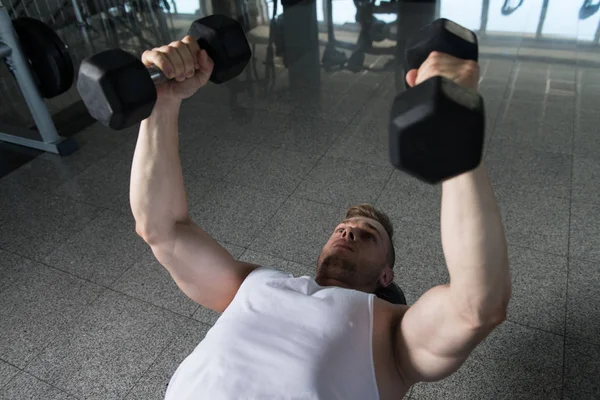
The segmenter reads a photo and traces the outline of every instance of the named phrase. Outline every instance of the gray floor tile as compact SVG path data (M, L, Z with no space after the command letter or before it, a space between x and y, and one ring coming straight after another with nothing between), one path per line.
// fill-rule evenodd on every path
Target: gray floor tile
M219 240L220 245L224 247L235 259L239 259L239 257L247 250L243 247L237 246L226 242L220 241Z
M243 114L231 112L220 119L213 118L207 121L202 122L198 121L197 124L207 124L206 133L223 139L255 144L259 144L267 138L272 136L278 134L280 128L285 122L289 115L262 110L245 109ZM185 122L190 124L190 121Z
M327 153L327 156L341 158L379 166L386 167L390 165L388 146L387 142L383 143L384 137L387 133L383 132L379 134L379 139L375 140L366 137L363 133L360 125L351 125L346 128L346 132L342 135L340 135Z
M578 113L574 139L574 155L592 158L597 158L597 155L600 154L600 135L598 135L598 127L600 123L600 120L597 115L597 111L583 111L583 110Z
M575 112L574 108L570 101L547 102L543 119L537 136L532 136L533 141L527 142L527 145L538 150L566 154L572 154L573 150L573 141L575 126Z
M332 93L322 92L317 96L310 94L306 95L291 93L294 97L292 102L287 103L292 107L288 110L292 115L317 117L347 123L360 111L374 91L374 84L357 84L353 85L347 85L348 89L342 93Z
M310 155L303 153L265 147L259 146L234 168L224 179L229 182L262 190L266 193L275 193L288 196L295 190L302 180L315 165L319 159L318 156Z
M516 62L513 60L491 59L485 71L484 77L488 79L507 79L509 78L514 67ZM484 59L480 59L480 62L485 60Z
M495 190L503 220L508 243L558 255L567 255L569 234L569 200L542 196L529 193L513 191Z
M20 371L15 367L5 362L0 360L0 388L2 388L17 375ZM0 396L2 392L0 390Z
M600 85L586 85L588 86L579 87L582 89L579 94L579 107L581 111L588 112L595 112L597 109L597 105L600 100Z
M189 164L183 169L184 183L184 188L188 203L188 210L193 210L197 203L201 202L211 191L218 181L206 177L202 175L202 172L197 170L194 165Z
M344 133L346 123L333 120L323 119L306 116L290 116L280 127L277 133L266 139L262 144L282 149L307 153L311 155L318 156L324 154L333 143L337 136Z
M512 283L512 293L507 318L511 321L532 327L563 335L565 324L565 310L567 278L567 257L557 256L519 247L513 245L508 249Z
M570 197L572 160L571 156L563 154L547 153L516 145L505 139L493 140L486 154L485 163L489 172L490 179L495 189L515 190L534 193L543 196L549 196L568 199Z
M571 205L570 249L570 256L584 259L592 261L600 261L600 205L596 204L582 203L573 201Z
M101 292L103 288L65 273L40 264L34 264L14 283L0 294L0 318L3 322L0 326L0 358L20 368L24 368L31 359L49 343L58 333L63 331Z
M104 212L77 234L63 241L54 251L44 258L44 262L50 265L103 286L110 286L127 270L135 264L143 253L148 251L148 246L135 231L135 223L128 217L109 210Z
M250 153L257 145L213 137L206 137L201 139L194 137L188 137L182 136L180 139L180 156L182 169L189 172L184 173L185 175L205 177L214 180L222 179L227 173Z
M477 347L458 372L439 382L416 384L410 399L420 400L425 399L492 399L498 400L519 399L557 400L561 398L561 386L563 351L563 337L515 324L507 321L491 333L485 341Z
M357 89L352 86L345 92L327 92L303 89L304 90L286 89L280 90L266 99L261 99L252 105L254 107L267 110L289 114L298 117L315 117L324 118L333 121L348 123L363 106L372 93L373 89L370 85L358 85ZM366 86L367 90L363 92L363 90Z
M193 96L185 100L182 104L181 112L184 121L189 119L194 116L213 116L218 112L228 112L231 107L232 93L232 89L245 85L238 78L220 85L210 82ZM244 103L248 100L243 92L241 98ZM239 98L234 98L239 104Z
M74 138L79 147L75 152L67 156L62 156L51 153L43 153L20 168L4 178L8 182L20 184L45 193L52 193L61 185L74 178L88 168L121 147L126 142L131 142L140 127L136 126L120 131L113 131L97 123L77 133Z
M567 326L566 335L577 339L600 345L600 322L598 318L600 314L600 299L598 296L598 287L600 287L600 270L598 261L592 262L571 258L569 261L569 276L567 318Z
M177 333L172 341L126 396L124 400L149 400L153 399L160 400L164 399L167 386L171 378L179 366L184 360L204 338L210 327L197 321L187 320L181 330Z
M114 290L185 316L189 317L196 311L198 304L187 297L183 291L179 288L167 270L156 259L151 250L137 257L136 263L129 269L115 282L110 287Z
M21 276L32 268L33 268L34 262L6 251L0 249L0 292L9 286L14 282L18 280Z
M575 83L576 79L576 70L572 67L560 65L550 65L550 78L554 80L558 80L562 81Z
M517 145L521 145L540 151L571 154L573 133L573 123L574 113L572 108L565 107L554 103L547 105L545 109L543 103L516 102L512 101L506 116L499 118L494 133L494 137L492 141L496 139L505 139Z
M248 250L240 257L240 261L246 262L292 274L296 277L307 275L315 278L316 266L309 266L303 265L277 257L250 250Z
M114 201L109 205L108 209L125 216L132 222L135 222L135 218L134 218L131 206L130 197L130 190L127 191L116 197Z
M232 110L227 103L221 104L218 102L207 102L203 93L205 88L194 96L183 101L180 110L178 125L180 134L184 136L204 136L209 127L219 123L225 123L232 118ZM219 93L224 93L218 87Z
M68 197L53 196L14 185L5 184L1 186L9 191L14 188L16 193L10 194L8 201L2 200L2 205L7 204L10 211L3 217L8 218L2 226L2 231L8 234L0 234L0 247L13 252L35 260L40 260L55 249L68 238L82 230L85 226L99 214L102 210L94 206L76 201ZM22 196L19 203L14 203L11 199L13 194L18 194Z
M193 319L208 325L209 326L213 326L219 318L221 314L215 311L200 305L192 316Z
M74 178L57 187L54 193L58 196L67 197L99 207L110 208L115 206L115 202L122 195L129 190L133 154L127 162L119 153L114 153L110 156L104 158L90 167Z
M485 110L487 113L490 109L489 105L490 102L497 103L503 100L508 93L508 81L502 80L501 81L495 80L486 80L485 77L479 86L479 92L484 99Z
M394 281L400 286L404 293L408 304L412 304L432 287L449 282L449 275L442 248L439 228L402 221L394 221L394 243L396 255L396 260L394 270L395 274Z
M305 178L292 195L298 197L322 203L336 205L342 207L349 207L356 204L369 203L374 204L393 171L391 166L383 167L360 163L354 161L325 156Z
M335 206L326 205L292 197L287 200L248 248L258 252L279 257L305 265L314 265L323 246L332 234L335 227L343 218L346 210Z
M565 360L564 393L563 400L581 400L596 399L600 398L600 382L597 377L600 376L600 346L577 341L573 339L567 338L565 344Z
M320 91L327 93L346 94L357 90L366 94L370 91L374 90L384 81L391 78L388 73L384 73L379 71L364 71L361 73L355 73L348 70L343 70L327 71L322 69L320 75ZM289 74L285 73L278 74L275 84L278 89L290 87L290 83ZM365 61L365 65L369 65L376 61L377 55L367 55ZM380 68L385 63L379 60L375 63L374 68ZM322 57L324 46L320 48ZM376 57L371 61L367 58Z
M105 154L93 155L89 153L77 152L70 156L65 158L56 155L52 158L46 157L38 157L25 164L4 178L3 181L22 185L46 193L53 193L60 186L75 177L101 158ZM72 161L76 156L80 161ZM63 161L68 160L68 162Z
M418 224L426 224L437 227L440 227L441 195L441 185L429 185L399 170L395 170L376 203L376 206L389 215L392 221L402 220L408 222L414 222Z
M597 157L593 158L579 157L575 156L573 160L573 175L572 196L573 200L578 201L600 204L600 158Z
M26 368L27 372L75 396L90 399L123 398L183 327L186 319L169 312L112 291L108 290L88 308L84 314L34 358Z
M371 125L370 130L379 134L381 138L387 140L388 127L391 109L396 93L393 86L386 86L385 92L382 88L381 93L374 94L352 120L349 128L357 125L361 126L366 125Z
M0 391L0 400L37 400L41 399L48 400L76 400L77 398L29 374L25 373L21 373L15 378L9 384Z
M533 82L529 82L527 78L522 80L517 80L515 87L511 94L511 100L515 101L524 102L528 102L543 103L545 97L546 81Z
M597 71L582 71L580 70L578 75L578 88L579 102L581 110L592 111L596 110L598 102L600 90L600 76Z
M369 85L361 85L357 84L351 88L351 90L338 100L334 100L330 104L326 104L328 99L324 99L324 106L316 115L322 118L329 118L348 123L360 112L374 92L372 87ZM316 114L307 114L311 116Z
M190 213L193 220L214 238L244 247L248 246L252 240L266 224L285 200L285 196L268 193L250 188L228 183L218 183L213 189Z
M39 207L42 200L46 198L46 195L41 192L19 185L11 183L4 179L0 179L0 227L7 222L14 220L15 214L27 212L27 204L32 204ZM8 230L1 230L0 242Z

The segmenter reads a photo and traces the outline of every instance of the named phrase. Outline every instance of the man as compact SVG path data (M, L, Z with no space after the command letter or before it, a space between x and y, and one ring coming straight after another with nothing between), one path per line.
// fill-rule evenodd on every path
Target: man
M207 83L213 63L190 36L180 41L143 53L142 60L147 65L155 65L173 80L159 88L158 100L151 116L142 122L133 161L130 199L138 233L151 247L154 254L184 293L199 304L223 314L198 346L177 369L167 389L166 399L400 399L416 382L440 380L455 372L479 343L505 319L511 288L504 231L495 197L484 165L443 183L441 218L442 243L451 283L432 288L411 306L393 304L376 297L373 292L392 283L394 255L391 224L385 215L369 206L353 207L333 232L318 258L316 278L296 277L269 268L238 261L189 218L178 149L178 113L181 102ZM407 81L411 87L434 75L441 75L467 87L477 89L479 74L478 64L433 52L419 70L408 71Z

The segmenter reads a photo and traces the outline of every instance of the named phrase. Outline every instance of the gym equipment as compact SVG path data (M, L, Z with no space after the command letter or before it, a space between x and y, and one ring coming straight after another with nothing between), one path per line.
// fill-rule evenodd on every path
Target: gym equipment
M136 124L150 115L157 99L156 87L168 80L157 67L146 68L139 58L120 49L112 49L92 56L82 61L78 76L77 89L91 116L112 129L119 130ZM237 76L244 70L252 55L250 47L242 27L237 21L222 15L213 15L196 20L192 23L188 34L196 38L200 47L206 50L214 63L214 69L210 79L214 83L220 84Z
M581 7L579 13L579 19L582 20L589 18L595 14L600 10L600 2L594 5L592 0L584 0L584 2Z
M375 293L376 296L393 304L408 305L404 294L400 288L396 283L392 282L388 287L383 287L378 289Z
M518 0L518 2L515 6L510 4L510 0L505 0L505 1L501 9L501 12L503 16L508 16L515 12L515 11L523 5L524 0Z
M53 98L67 91L71 86L75 76L73 64L66 45L50 27L41 21L33 18L21 17L12 22L25 56L29 62L31 71L41 95L46 98Z
M22 127L0 124L0 140L5 142L62 155L69 155L77 149L77 144L72 137L66 138L59 136L47 107L41 95L55 96L67 90L71 85L73 78L69 79L68 72L70 57L65 56L66 47L51 29L39 21L27 19L17 19L18 34L16 31L5 7L0 4L0 55L13 75L28 106L35 125L35 129L26 129ZM64 71L55 69L65 67Z
M346 64L348 62L348 58L345 53L337 49L332 42L328 42L323 53L322 60L322 64L325 70L329 71L342 69Z
M361 50L355 50L351 55L347 63L346 68L351 71L354 72L360 72L364 70L365 52Z
M482 97L476 92L437 75L416 86L396 95L391 108L389 127L389 154L391 162L395 167L419 179L432 184L445 180L476 168L481 162L484 139L484 106ZM475 33L447 19L438 19L423 29L407 43L405 57L406 71L417 68L424 62L431 52L436 51L449 54L459 58L478 61L478 45Z

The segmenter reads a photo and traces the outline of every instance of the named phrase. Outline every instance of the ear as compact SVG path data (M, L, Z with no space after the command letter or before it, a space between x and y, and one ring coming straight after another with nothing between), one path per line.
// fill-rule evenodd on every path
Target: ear
M386 266L383 270L380 276L379 281L379 282L382 287L386 287L390 285L393 281L394 277L394 271L390 268Z

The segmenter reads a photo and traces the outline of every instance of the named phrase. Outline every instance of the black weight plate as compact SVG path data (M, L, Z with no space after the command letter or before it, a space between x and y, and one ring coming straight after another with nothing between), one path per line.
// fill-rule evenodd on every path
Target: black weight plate
M65 92L72 86L75 74L73 64L66 45L58 36L51 27L39 20L27 17L21 17L12 22L19 39L20 44L25 56L29 61L32 73L42 96L46 98L53 98Z

